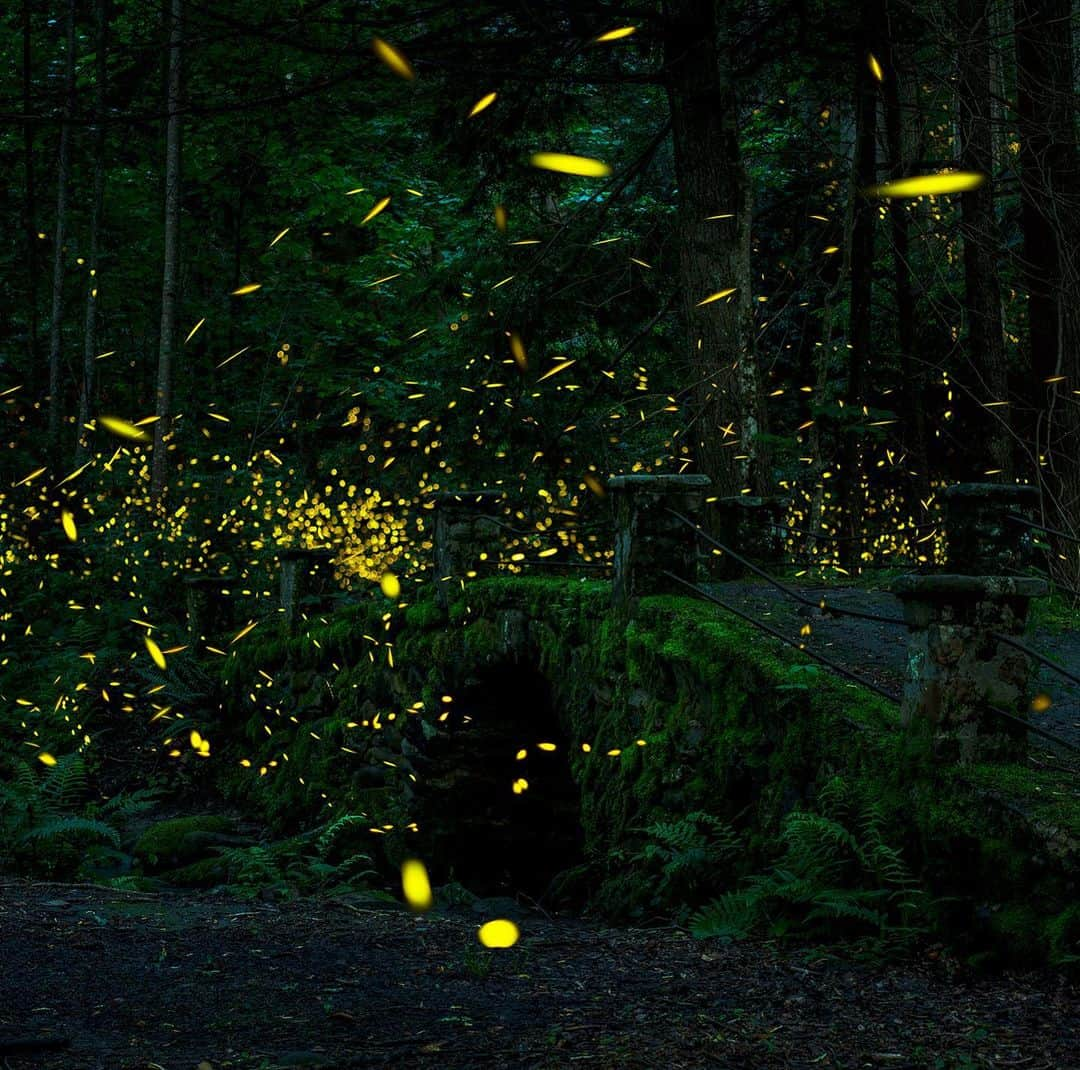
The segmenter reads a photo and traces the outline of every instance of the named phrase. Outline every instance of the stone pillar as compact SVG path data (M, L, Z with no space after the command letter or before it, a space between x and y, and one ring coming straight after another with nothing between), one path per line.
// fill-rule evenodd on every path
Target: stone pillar
M195 642L204 637L209 637L227 626L230 600L222 591L229 588L231 581L225 577L196 575L184 577L189 642Z
M674 510L700 525L704 495L711 484L706 475L624 475L611 478L606 485L613 504L615 524L615 549L612 605L628 612L640 596L659 593L671 593L676 584L662 573L667 570L690 582L698 582L698 538L693 529L667 511Z
M718 533L718 539L733 550L758 564L773 564L782 560L784 553L784 523L788 502L785 498L738 495L722 498L706 503L706 507L714 512L716 523L711 533ZM717 579L732 579L746 574L746 569L731 557L708 548L706 552L709 565L709 575Z
M280 597L286 631L292 633L296 628L300 618L301 606L305 600L315 598L328 592L332 579L331 561L335 555L332 550L289 548L278 551L280 567Z
M487 562L497 562L501 531L496 521L505 493L498 489L484 489L476 491L441 491L433 495L435 518L433 544L436 593L439 604L446 608L449 601L449 586L453 580L463 579Z
M993 633L1018 638L1023 634L1031 598L1047 595L1048 585L1041 579L997 574L1024 564L1029 532L1005 519L1009 512L1030 516L1038 499L1034 488L992 484L960 484L945 490L950 573L900 576L891 589L902 601L910 635L901 720L911 731L929 731L936 757L964 762L1017 759L1025 753L1027 732L989 710L991 705L1022 719L1027 715L1034 669L1028 656L995 638Z

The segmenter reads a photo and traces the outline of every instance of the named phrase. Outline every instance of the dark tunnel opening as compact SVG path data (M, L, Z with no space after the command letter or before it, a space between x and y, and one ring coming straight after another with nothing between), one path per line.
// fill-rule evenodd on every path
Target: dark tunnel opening
M485 672L472 687L455 696L446 732L429 742L429 767L419 794L421 831L431 850L430 867L437 883L455 880L480 897L522 894L539 903L546 900L554 876L583 862L583 833L580 821L580 792L570 773L569 741L564 735L555 712L550 685L538 671L507 664ZM528 786L515 793L514 784L524 780Z

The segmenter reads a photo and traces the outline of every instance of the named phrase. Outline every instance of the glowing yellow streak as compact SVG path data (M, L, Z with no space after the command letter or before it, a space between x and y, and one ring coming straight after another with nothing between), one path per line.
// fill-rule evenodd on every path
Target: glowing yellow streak
M39 476L47 470L47 465L32 472L14 485L16 487L28 483Z
M77 541L77 533L73 515L69 510L62 510L61 517L62 527L69 540L73 542Z
M876 81L880 83L884 81L885 76L884 71L880 63L873 53L868 53L867 58L868 65L871 72Z
M112 355L114 355L116 351L109 351L99 355L95 357L95 360L100 360Z
M41 751L37 755L38 760L43 764L50 767L57 765L57 759L51 754L45 751Z
M391 196L386 196L377 202L362 220L360 225L364 225L381 213L390 204Z
M510 339L510 346L513 357L519 368L523 371L527 369L527 357L523 342L517 332L512 332Z
M258 283L252 283L241 287L231 292L231 296L240 296L255 292L260 289L262 284Z
M603 177L611 174L612 168L601 161L591 158L569 154L544 152L535 154L529 159L532 166L542 169L563 173L588 177Z
M158 644L147 635L144 639L147 651L157 667L164 671L166 668L166 660Z
M710 295L698 303L695 307L701 307L708 304L729 296L735 292L737 288L732 287L717 292Z
M229 641L231 645L237 642L253 630L257 625L259 621L252 621L247 625ZM212 649L208 647L207 649Z
M251 346L246 346L230 356L216 366L216 368L221 368L236 358L249 350Z
M372 38L372 46L376 57L395 73L404 78L410 80L415 77L415 73L410 63L401 51L378 36Z
M204 317L194 326L186 337L183 344L187 344L191 339L206 322L206 318Z
M99 416L97 422L107 430L116 435L136 441L143 442L149 441L149 436L134 425L121 419L109 416Z
M541 382L549 378L577 362L573 358L562 362L554 366L537 379L537 383Z
M599 43L615 41L628 37L635 33L637 28L636 26L624 26L608 31L594 38L594 43Z
M407 903L414 912L425 912L431 908L434 900L430 883L426 869L421 861L417 859L407 859L402 863L401 872L403 893Z
M987 175L975 172L946 171L931 175L917 176L901 179L870 187L864 191L868 196L885 197L916 197L961 192L975 189L984 183Z
M275 236L274 238L269 244L268 248L271 248L275 245L290 231L291 227L286 227Z
M491 92L478 100L473 106L468 115L468 118L472 118L479 114L490 106L494 102L497 97L497 92Z

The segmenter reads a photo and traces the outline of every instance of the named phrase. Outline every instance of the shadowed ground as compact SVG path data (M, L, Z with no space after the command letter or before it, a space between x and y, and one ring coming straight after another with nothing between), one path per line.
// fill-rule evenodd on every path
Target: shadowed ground
M581 922L523 919L521 941L511 950L487 952L475 941L478 918L470 914L413 916L405 911L314 899L278 906L211 894L194 897L119 894L104 889L19 882L0 886L0 1046L9 1067L81 1070L188 1070L298 1067L564 1068L690 1068L1023 1067L1028 1070L1059 1070L1080 1065L1077 989L1049 973L965 979L950 961L926 946L902 963L873 966L756 943L723 946L670 930L609 930ZM69 1044L63 1051L21 1049L11 1043L16 1037Z

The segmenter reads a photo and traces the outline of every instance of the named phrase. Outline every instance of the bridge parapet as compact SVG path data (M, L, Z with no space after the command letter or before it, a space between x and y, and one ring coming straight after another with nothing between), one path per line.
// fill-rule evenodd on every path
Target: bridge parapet
M891 589L903 601L905 619L910 631L907 672L901 709L902 721L910 729L930 728L936 755L965 762L1022 757L1028 740L1023 726L1034 669L1030 657L1014 643L1024 631L1031 599L1048 594L1048 584L1043 579L1001 574L1024 563L1026 532L1005 520L1010 515L1032 514L1039 498L1034 487L991 484L957 484L945 491L950 573L900 576Z

